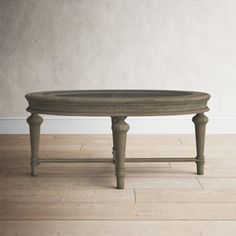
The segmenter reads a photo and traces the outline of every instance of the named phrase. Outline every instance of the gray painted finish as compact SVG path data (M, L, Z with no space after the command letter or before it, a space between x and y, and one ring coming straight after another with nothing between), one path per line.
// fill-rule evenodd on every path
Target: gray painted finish
M196 144L197 154L196 158L166 158L166 161L170 161L196 162L197 166L197 174L202 175L204 172L204 152L205 130L208 119L203 113L209 110L207 105L210 95L206 93L186 91L150 90L78 90L74 91L57 91L39 92L27 94L26 97L29 103L27 110L33 114L27 119L30 129L31 153L31 172L32 176L38 176L37 168L40 162L53 162L56 160L50 160L40 159L38 154L39 148L40 130L40 126L43 120L38 114L71 115L111 116L113 145L112 150L113 157L112 161L115 165L115 169L118 189L124 189L125 175L125 162L130 161L130 162L151 161L156 162L161 161L165 161L163 158L153 158L153 160L142 158L142 161L135 158L132 160L125 160L126 138L129 126L125 121L126 117L131 115L141 116L156 115L154 116L165 115L196 114L192 120L195 124ZM56 162L87 162L87 159L75 160L57 159ZM111 160L89 160L89 162L106 162Z
M210 98L210 94L190 91L146 90L74 90L69 91L52 91L38 92L27 94L26 97L29 103L27 110L32 113L60 115L99 116L136 116L140 115L145 116L170 115L202 113L208 111L207 102Z
M28 117L27 122L29 124L30 130L30 134L31 152L31 175L33 176L37 176L38 174L39 156L39 150L40 132L40 125L41 125L43 121L42 117L37 114L35 114L33 113L32 115Z
M208 119L204 114L200 113L200 114L195 115L192 120L194 122L195 126L196 145L197 153L197 158L196 156L197 162L197 174L202 175L204 174L204 168L205 160L204 153L205 135L205 130Z
M129 125L125 122L126 116L122 116L124 117L119 117L113 118L114 123L112 125L112 129L114 140L115 161L115 165L117 184L117 188L119 189L123 189L124 187L125 173L125 157L126 143L126 139L127 133L129 129Z

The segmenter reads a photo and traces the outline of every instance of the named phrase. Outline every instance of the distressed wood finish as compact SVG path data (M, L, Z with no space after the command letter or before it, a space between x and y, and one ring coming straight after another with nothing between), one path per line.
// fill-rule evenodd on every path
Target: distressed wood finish
M28 117L27 122L29 124L30 132L31 151L31 175L33 176L37 176L38 174L39 156L39 150L40 132L40 128L41 124L43 121L42 117L37 114L33 113L32 115Z
M197 158L196 156L197 162L197 174L199 175L203 175L204 173L204 168L205 160L204 153L205 135L206 123L207 125L208 120L207 116L201 113L196 115L195 115L192 120L194 122L195 126L196 145L197 153Z
M112 133L113 145L112 150L113 160L112 158L113 164L115 164L115 154L116 156L115 149L115 132L114 134L113 129L115 125L116 121L116 117L111 117L112 124L111 129L112 129Z
M148 90L79 90L77 91L51 91L31 93L26 95L26 99L28 100L29 104L27 111L40 114L66 115L93 116L147 116L170 115L202 113L208 111L207 102L210 98L209 94L200 92L188 91Z
M122 116L124 117L117 117L115 118L115 122L112 126L113 136L114 141L115 165L117 182L117 188L119 189L123 189L124 187L125 173L125 155L126 143L126 139L127 133L129 129L129 125L125 122L126 116Z
M170 162L197 162L197 174L203 174L204 164L204 151L205 129L208 120L204 113L210 109L207 106L210 95L206 93L190 91L147 90L72 90L70 91L50 91L31 93L26 95L29 105L26 110L33 114L27 120L30 126L31 146L32 155L31 159L32 175L36 177L39 163L58 162L113 162L115 166L117 182L117 189L124 189L125 169L125 162L161 162L165 161ZM111 116L111 124L113 142L112 153L113 157L112 160L102 158L96 159L39 159L38 154L39 145L40 125L43 120L38 114L66 115L75 116ZM181 115L183 114L198 114L193 117L193 121L195 125L197 154L196 158L141 158L125 159L126 139L127 133L129 129L129 125L125 122L126 116L151 116L174 115Z

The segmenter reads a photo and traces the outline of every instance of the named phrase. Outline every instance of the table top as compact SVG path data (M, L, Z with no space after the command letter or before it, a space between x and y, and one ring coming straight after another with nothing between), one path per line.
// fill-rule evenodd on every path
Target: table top
M209 110L207 102L211 96L207 93L191 91L163 90L66 90L68 91L63 90L59 91L49 91L29 93L25 96L29 103L27 111L34 113L43 114L68 115L116 116L125 115L123 116L158 115L171 115L186 114L201 113Z

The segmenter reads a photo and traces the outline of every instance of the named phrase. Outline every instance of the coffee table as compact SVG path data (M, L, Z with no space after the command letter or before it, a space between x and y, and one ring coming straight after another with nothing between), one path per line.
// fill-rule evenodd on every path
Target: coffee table
M207 106L210 95L206 93L190 91L160 90L69 90L67 91L49 91L29 93L25 96L28 101L29 105L26 110L32 114L27 119L30 129L31 153L31 172L32 176L38 176L38 167L40 163L67 162L110 162L115 164L115 169L118 189L123 189L125 180L125 162L195 162L197 166L197 174L202 175L204 171L204 152L205 130L208 119L204 113L210 109ZM43 159L39 158L40 125L44 121L39 114L61 115L72 116L107 116L111 117L112 126L113 146L112 148L113 158L92 158L87 159L83 158L63 159ZM125 158L126 138L129 126L125 120L128 116L158 116L183 115L185 114L195 114L192 120L195 125L196 149L197 155L193 158Z

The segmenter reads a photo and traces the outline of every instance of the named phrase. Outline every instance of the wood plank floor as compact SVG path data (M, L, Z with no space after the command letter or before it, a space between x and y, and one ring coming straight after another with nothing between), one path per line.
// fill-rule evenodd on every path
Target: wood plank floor
M91 235L101 236L112 235L150 235L171 236L176 235L187 236L236 235L236 135L208 135L206 141L206 156L205 175L197 176L195 163L126 163L126 181L124 190L115 189L116 183L113 164L107 163L48 163L40 164L39 177L31 177L29 165L30 149L28 135L0 135L0 236L7 236L18 235L22 236ZM92 158L111 158L112 139L110 135L41 135L40 156L44 158L71 158L75 157ZM195 157L195 141L193 135L128 135L126 156L130 158L145 157Z

